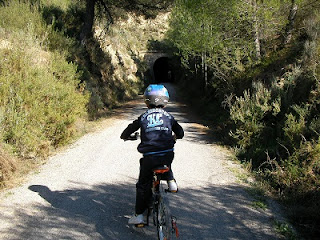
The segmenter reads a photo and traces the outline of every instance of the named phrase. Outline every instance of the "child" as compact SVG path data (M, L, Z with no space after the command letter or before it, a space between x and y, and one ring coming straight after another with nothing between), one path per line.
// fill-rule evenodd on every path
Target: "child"
M174 117L163 109L167 104L169 100L169 95L167 89L162 85L157 85L153 84L148 86L144 93L144 97L148 110L134 121L125 129L121 135L121 139L128 139L130 135L140 128L141 142L138 146L138 151L144 155L140 160L140 169L139 178L136 187L136 197L135 216L129 219L129 224L140 224L144 223L143 214L147 208L152 196L151 188L153 175L152 170L154 168L161 165L167 165L170 169L170 171L166 173L165 178L168 183L169 191L173 192L177 192L178 189L170 167L174 157L174 150L175 138L180 139L184 137L184 132L181 126L177 122ZM174 132L175 136L171 133Z

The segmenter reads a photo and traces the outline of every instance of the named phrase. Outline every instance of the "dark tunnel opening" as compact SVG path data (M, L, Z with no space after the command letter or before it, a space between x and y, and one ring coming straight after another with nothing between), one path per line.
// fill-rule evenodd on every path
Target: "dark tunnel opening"
M169 58L167 57L161 57L156 60L153 66L154 77L155 79L155 83L168 82L172 82L174 81L173 74L171 67L169 63Z

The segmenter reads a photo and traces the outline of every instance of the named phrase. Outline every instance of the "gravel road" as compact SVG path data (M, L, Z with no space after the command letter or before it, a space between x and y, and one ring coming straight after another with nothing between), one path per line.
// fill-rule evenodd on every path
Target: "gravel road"
M154 226L137 229L127 224L128 218L133 214L135 198L135 185L138 175L140 154L136 150L138 141L122 141L119 136L125 127L140 114L146 110L142 100L137 100L129 103L125 107L116 110L114 116L104 121L100 129L84 136L68 148L51 157L45 165L36 173L30 175L21 186L1 193L0 198L0 239L109 239L121 239L125 240L136 239L157 239ZM175 147L175 159L172 166L179 188L179 193L170 195L170 202L171 210L177 218L180 235L180 239L222 239L279 239L272 226L272 220L275 214L271 209L263 210L254 208L252 204L254 200L246 190L246 186L240 183L231 169L239 169L238 165L230 160L230 155L226 149L219 146L206 134L208 129L199 123L196 117L189 114L185 105L173 101L168 105L167 110L172 113L185 129L185 138L178 141ZM172 88L168 86L171 97L175 94Z

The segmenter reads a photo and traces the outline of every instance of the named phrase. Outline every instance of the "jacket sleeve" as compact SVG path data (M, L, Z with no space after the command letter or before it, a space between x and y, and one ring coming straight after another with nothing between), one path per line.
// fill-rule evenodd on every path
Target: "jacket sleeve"
M127 139L129 136L140 128L139 120L137 119L127 126L127 127L122 133L120 137L122 139Z
M175 119L172 127L172 130L175 134L177 138L178 139L182 139L184 136L184 131L183 129Z

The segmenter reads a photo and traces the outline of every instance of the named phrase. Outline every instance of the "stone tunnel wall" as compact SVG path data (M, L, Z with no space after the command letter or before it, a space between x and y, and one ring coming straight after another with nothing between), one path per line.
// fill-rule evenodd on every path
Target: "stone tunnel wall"
M155 63L157 59L164 57L168 57L169 59L170 55L168 53L160 52L147 52L143 53L143 58L146 63L147 63L148 67L148 69L152 77L153 78L149 81L152 83L155 83L156 80L155 79L154 69L153 68Z

